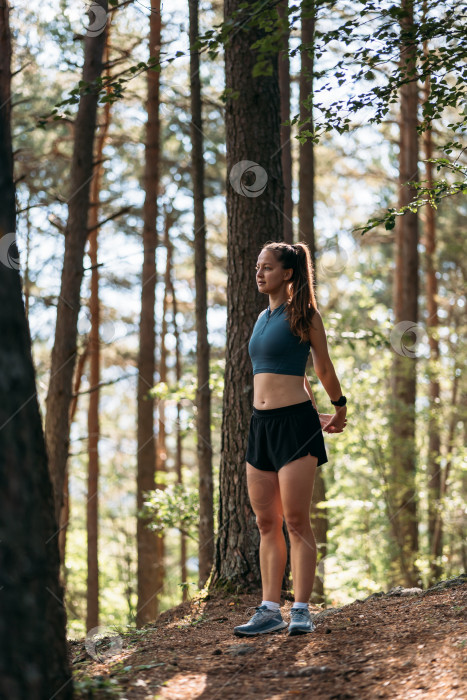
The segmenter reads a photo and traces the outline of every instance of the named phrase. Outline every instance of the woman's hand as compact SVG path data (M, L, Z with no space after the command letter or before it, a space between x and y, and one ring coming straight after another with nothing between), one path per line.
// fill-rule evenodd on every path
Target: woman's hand
M322 427L323 431L330 433L337 433L342 432L345 427L347 423L346 414L346 407L344 406L337 409L335 414L325 414L319 413L320 422Z

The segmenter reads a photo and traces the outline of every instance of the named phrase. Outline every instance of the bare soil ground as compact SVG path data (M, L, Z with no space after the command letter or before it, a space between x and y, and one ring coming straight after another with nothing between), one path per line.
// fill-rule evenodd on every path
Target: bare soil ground
M248 620L258 602L257 595L227 596L215 592L206 599L193 600L163 613L154 625L121 636L113 648L105 641L90 649L94 659L86 651L84 641L71 642L71 655L74 672L76 698L127 698L131 700L237 700L303 698L327 700L390 698L437 700L467 700L467 576L463 575L422 592L418 589L392 589L387 594L379 593L337 609L320 610L316 606L315 631L307 635L288 637L286 631L250 638L238 638L233 635L233 627ZM286 622L292 602L286 602L281 609Z

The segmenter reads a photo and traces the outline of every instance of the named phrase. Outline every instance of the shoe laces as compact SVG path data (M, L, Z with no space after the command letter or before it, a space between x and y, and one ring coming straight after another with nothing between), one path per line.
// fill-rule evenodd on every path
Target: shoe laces
M292 608L290 612L291 616L295 618L296 617L300 617L302 616L308 618L309 612L310 611L306 608Z
M272 613L276 612L269 609L265 606L259 606L261 605L258 606L253 606L247 609L247 613L248 615L251 610L256 610L256 612L251 619L249 623L250 624L252 624L258 621L267 613Z

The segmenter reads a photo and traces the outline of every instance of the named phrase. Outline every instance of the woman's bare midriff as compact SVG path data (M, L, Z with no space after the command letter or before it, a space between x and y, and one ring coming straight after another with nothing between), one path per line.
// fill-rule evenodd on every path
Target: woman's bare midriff
M304 376L285 375L270 373L259 373L254 376L254 397L253 404L256 409L262 410L278 408L306 401L310 398L304 386Z

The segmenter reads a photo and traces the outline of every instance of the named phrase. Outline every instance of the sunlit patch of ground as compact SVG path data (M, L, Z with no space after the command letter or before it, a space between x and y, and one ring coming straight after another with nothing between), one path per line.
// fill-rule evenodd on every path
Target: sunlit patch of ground
M158 697L173 700L184 700L188 698L195 700L201 696L206 689L207 681L207 676L204 672L197 674L178 674L171 679L167 683L160 691Z

